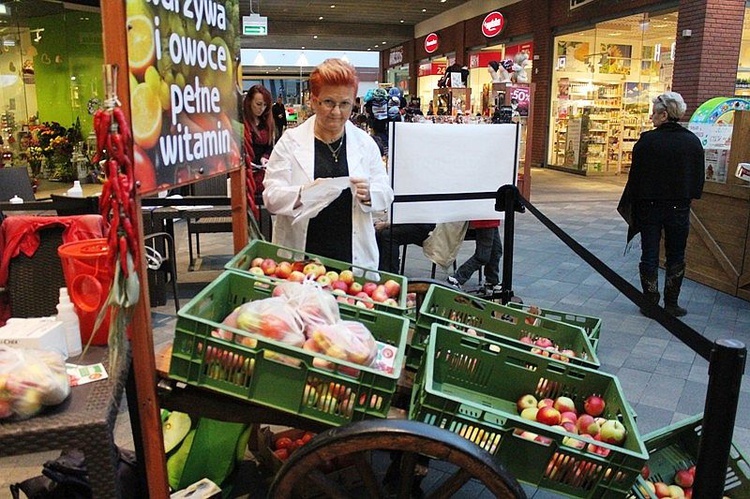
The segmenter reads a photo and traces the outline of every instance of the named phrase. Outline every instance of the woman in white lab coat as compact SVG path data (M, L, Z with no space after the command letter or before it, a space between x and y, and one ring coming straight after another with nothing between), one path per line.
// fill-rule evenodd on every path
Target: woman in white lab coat
M373 269L378 269L379 255L371 213L386 210L393 201L393 192L377 146L370 136L349 121L358 85L355 69L347 62L337 59L328 59L315 68L310 76L311 103L315 114L298 127L287 130L275 146L266 168L263 197L266 208L274 216L273 243ZM313 208L308 198L318 197L319 191L337 177L349 177L345 188L321 209Z

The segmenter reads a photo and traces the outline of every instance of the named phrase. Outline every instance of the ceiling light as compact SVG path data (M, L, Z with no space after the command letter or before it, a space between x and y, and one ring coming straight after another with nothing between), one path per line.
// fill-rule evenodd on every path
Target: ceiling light
M318 35L313 35L313 38L316 39L318 38Z
M380 43L385 44L386 44L386 41L383 41Z
M367 51L371 51L372 49L371 48L367 48Z
M331 6L330 4L330 8L332 8L332 9L336 7L335 3L334 5L333 3Z
M404 19L402 19L401 18L400 23L404 23Z
M447 1L445 0L440 0L440 3L444 3Z
M320 17L317 19L322 20L325 18L323 16L318 16Z
M423 13L426 12L426 8L423 8L422 11Z

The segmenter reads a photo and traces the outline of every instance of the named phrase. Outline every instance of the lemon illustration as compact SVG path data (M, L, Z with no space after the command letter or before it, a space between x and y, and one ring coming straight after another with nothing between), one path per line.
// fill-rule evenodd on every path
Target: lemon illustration
M160 134L162 123L162 105L159 91L155 91L146 83L139 83L131 92L132 129L134 141L145 150L152 148L157 142Z

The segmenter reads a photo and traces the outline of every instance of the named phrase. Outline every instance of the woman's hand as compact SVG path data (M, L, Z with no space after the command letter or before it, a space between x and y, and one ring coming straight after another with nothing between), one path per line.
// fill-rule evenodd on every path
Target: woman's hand
M371 200L370 196L370 192L369 183L367 179L362 178L358 178L352 177L350 179L351 183L354 188L354 193L357 200L363 204L370 205Z

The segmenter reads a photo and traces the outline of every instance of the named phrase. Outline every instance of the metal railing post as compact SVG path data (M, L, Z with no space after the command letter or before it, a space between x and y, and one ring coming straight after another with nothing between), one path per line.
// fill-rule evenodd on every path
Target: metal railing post
M715 342L711 353L709 367L709 380L704 410L703 423L697 462L693 496L697 498L720 499L724 494L725 479L727 472L727 464L732 442L732 438L747 350L742 342L731 339L720 339Z

